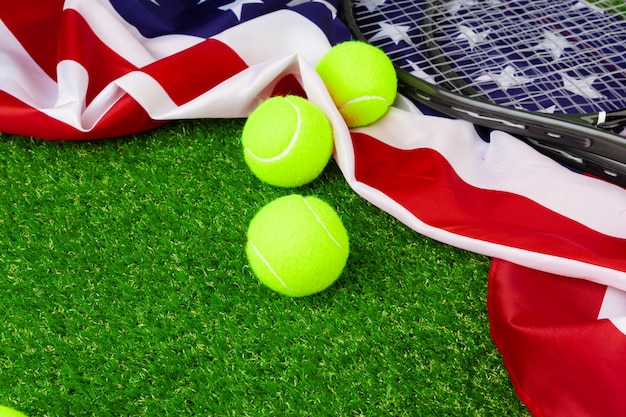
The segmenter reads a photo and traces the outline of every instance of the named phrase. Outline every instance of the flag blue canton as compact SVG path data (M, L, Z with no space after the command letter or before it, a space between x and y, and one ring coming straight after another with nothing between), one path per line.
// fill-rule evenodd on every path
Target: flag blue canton
M299 13L318 25L333 44L350 38L350 34L347 28L340 20L337 15L338 0L197 0L110 0L111 4L124 19L135 27L145 37L151 38L169 34L181 34L209 38L229 28L260 16L276 11L285 9Z

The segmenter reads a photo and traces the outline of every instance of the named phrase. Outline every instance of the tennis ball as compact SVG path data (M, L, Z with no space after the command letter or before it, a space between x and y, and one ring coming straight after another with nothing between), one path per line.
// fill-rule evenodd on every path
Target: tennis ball
M246 253L250 266L258 279L272 289L282 294L294 297L306 296L325 290L339 277L345 266L349 253L349 241L347 232L335 210L323 200L312 196L304 197L295 193L272 201L262 208L251 220L247 233Z
M26 415L20 412L8 407L4 406L0 406L0 417L27 417Z
M397 79L393 64L383 51L378 48L361 41L349 41L334 45L321 59L315 68L324 82L335 104L349 127L356 127L368 125L381 118L395 100L397 87Z
M296 187L311 182L321 174L330 159L333 149L333 135L330 123L321 109L306 99L296 96L277 96L268 99L260 104L249 116L242 131L242 142L244 150L244 158L251 171L261 180L272 185L282 187Z

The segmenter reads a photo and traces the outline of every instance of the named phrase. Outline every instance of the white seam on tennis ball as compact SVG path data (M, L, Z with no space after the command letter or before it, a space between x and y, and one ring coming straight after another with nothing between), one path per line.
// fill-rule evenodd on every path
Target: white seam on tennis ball
M266 266L274 276L286 290L293 294L294 292L292 289L287 286L277 273L272 267L271 265L258 249L255 244L251 241L248 241L252 248Z
M313 214L317 221L327 234L330 239L340 248L342 248L342 246L334 237L326 227L322 220L321 220L317 214L305 198L303 196L303 200L306 205L311 212Z
M279 154L275 156L271 157L264 158L257 155L253 153L250 149L246 147L245 151L249 153L252 157L261 162L273 162L278 160L282 158L288 154L295 145L298 138L301 125L301 118L300 111L297 105L291 102L289 99L285 98L285 101L291 105L294 109L296 113L297 117L297 121L295 130L293 135L287 147Z
M378 100L382 101L386 104L388 104L386 99L384 97L376 95L367 95L365 96L361 96L354 99L352 99L342 104L339 109L340 110L349 105L363 101L374 100Z

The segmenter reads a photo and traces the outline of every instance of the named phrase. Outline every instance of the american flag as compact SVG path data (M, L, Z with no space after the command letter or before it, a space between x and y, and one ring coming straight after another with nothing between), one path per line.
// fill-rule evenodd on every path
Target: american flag
M245 117L264 99L276 94L297 93L307 97L326 112L335 134L335 158L353 191L420 233L443 242L494 258L488 304L494 339L500 349L518 394L535 416L558 417L626 414L623 354L626 350L626 191L620 187L570 171L507 134L495 130L485 141L470 123L433 116L401 97L382 120L368 127L348 130L315 70L315 64L333 44L351 38L339 17L337 0L26 0L0 3L0 131L47 139L68 140L105 138L148 130L174 119ZM448 5L462 7L471 1L452 1Z

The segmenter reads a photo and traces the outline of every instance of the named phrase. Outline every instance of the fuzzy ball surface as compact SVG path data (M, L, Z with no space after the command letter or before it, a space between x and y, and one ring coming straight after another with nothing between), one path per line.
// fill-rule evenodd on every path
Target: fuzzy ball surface
M321 59L315 68L324 82L335 104L349 127L357 127L369 125L383 117L395 100L397 88L397 77L392 63L381 49L361 41L348 41L333 46Z
M336 211L326 202L316 197L293 194L275 200L264 206L251 220L247 233L246 254L250 265L257 278L270 288L282 294L293 297L300 297L314 294L324 290L336 281L345 267L349 253L349 240L347 232Z
M0 417L27 417L26 415L16 410L6 406L0 406Z
M321 109L309 101L299 96L277 96L265 100L249 115L242 132L242 143L244 151L244 158L251 171L261 180L271 185L281 187L297 187L311 182L321 174L330 159L333 149L333 135L330 123Z

